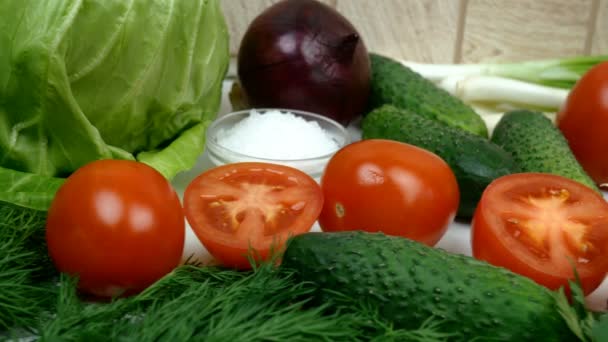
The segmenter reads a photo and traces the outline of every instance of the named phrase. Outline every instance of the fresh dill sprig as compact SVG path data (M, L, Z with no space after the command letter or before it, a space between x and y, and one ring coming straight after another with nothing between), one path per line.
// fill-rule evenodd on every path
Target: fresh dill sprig
M379 312L380 308L358 299L350 297L340 292L333 290L323 289L321 295L322 301L333 312L341 316L347 315L352 320L351 325L356 326L359 333L356 341L389 342L405 341L412 342L431 342L464 341L462 335L458 332L444 330L443 326L447 321L438 317L429 317L418 327L414 329L404 328L394 328L394 322L386 320Z
M129 300L121 299L109 302L86 302L81 299L77 290L77 280L62 273L57 289L55 306L51 309L49 319L41 321L35 330L35 335L41 341L106 341L111 340L108 335L119 321L128 319L128 315L132 310L132 304Z
M40 341L186 341L350 341L416 341L435 342L446 341L452 335L441 333L436 322L430 320L417 330L396 330L388 323L383 321L375 310L357 304L354 300L348 305L343 302L331 302L315 305L310 302L315 287L305 282L296 282L290 273L279 271L271 265L263 265L253 271L245 272L209 267L181 266L140 294L129 298L117 299L108 303L85 303L78 297L75 280L62 275L55 317L43 323L38 330Z
M570 292L570 299L567 295L563 287L553 293L556 305L556 308L570 329L581 342L600 342L608 340L608 314L599 315L586 307L585 295L582 289L578 272L574 269L575 280L569 281Z
M21 207L0 201L0 331L11 329L27 329L35 324L40 318L43 312L49 308L53 302L53 292L48 281L56 273L46 252L46 245L44 241L44 231L45 213L31 209Z
M182 266L137 296L115 300L109 303L98 303L84 304L78 297L75 287L75 282L64 276L61 282L56 317L39 328L40 341L83 341L88 340L155 341L203 340L208 341L270 341L351 340L358 332L350 325L348 317L324 316L324 306L304 309L305 299L312 289L303 283L297 284L288 275L280 275L270 267L261 268L253 272L241 272L211 268L198 268L190 266Z
M608 341L608 313L603 313L597 317L597 323L593 326L591 331L593 340L596 341Z
M347 321L323 316L323 307L303 309L306 299L313 289L302 283L296 283L287 275L280 274L270 267L262 267L240 279L218 286L211 282L195 283L174 300L166 302L157 301L137 325L137 329L129 328L128 332L135 339L146 341L159 340L251 341L298 341L347 339L355 335L355 331L347 326ZM175 317L183 317L177 321ZM232 270L227 275L232 275Z

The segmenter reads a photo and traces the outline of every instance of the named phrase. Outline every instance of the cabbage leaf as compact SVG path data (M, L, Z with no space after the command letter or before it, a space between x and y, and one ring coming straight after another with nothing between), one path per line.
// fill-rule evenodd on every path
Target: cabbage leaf
M28 0L3 0L0 9L0 135L0 167L54 177L65 177L83 165L94 160L111 158L126 159L139 159L156 168L168 178L193 166L204 147L205 126L218 114L222 83L229 64L228 33L219 0L58 0L50 1Z
M5 202L13 204L20 207L42 211L46 211L50 206L55 194L63 183L65 179L17 171L0 167L0 202ZM0 228L5 222L5 217L0 216Z

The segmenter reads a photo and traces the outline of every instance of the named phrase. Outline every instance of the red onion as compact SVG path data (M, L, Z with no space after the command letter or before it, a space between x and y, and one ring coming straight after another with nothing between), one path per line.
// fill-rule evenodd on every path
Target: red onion
M238 77L246 100L251 107L267 107L305 110L329 117L345 125L354 118L362 114L366 107L371 75L369 57L362 38L350 22L333 8L314 0L283 0L268 8L253 20L243 38L238 55Z

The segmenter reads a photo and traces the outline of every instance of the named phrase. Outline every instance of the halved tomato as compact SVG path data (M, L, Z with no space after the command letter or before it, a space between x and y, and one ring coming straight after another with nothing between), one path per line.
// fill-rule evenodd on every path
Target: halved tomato
M258 261L268 259L272 251L280 251L288 237L309 231L318 217L323 205L323 195L320 187L314 179L299 170L287 166L265 163L246 162L223 165L209 170L196 177L187 187L184 196L184 206L187 219L198 238L208 251L225 266L243 269L250 268L249 255Z
M502 177L496 180L487 187L483 194L472 221L472 242L473 256L495 265L504 267L532 279L538 283L554 290L562 286L568 291L568 280L574 280L574 266L580 278L583 291L588 294L598 287L608 272L608 204L601 195L588 187L577 182L560 176L536 173L521 173Z

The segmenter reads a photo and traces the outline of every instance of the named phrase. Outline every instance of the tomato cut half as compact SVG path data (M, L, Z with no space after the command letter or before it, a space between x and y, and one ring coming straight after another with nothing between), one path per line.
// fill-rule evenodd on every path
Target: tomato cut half
M226 266L245 270L251 266L248 257L253 257L256 261L268 259L272 251L280 251L288 237L309 231L317 219L323 204L323 195L320 187L315 180L303 172L291 167L266 163L245 162L223 165L204 172L193 180L186 189L184 196L184 206L187 219L198 238L212 256Z
M502 177L496 180L487 187L483 194L472 221L472 244L473 256L495 265L507 268L514 272L528 277L540 284L554 290L563 286L568 292L568 280L574 280L574 265L580 278L583 291L588 294L598 287L608 272L608 204L603 197L588 187L575 181L556 175L533 173L521 173Z

